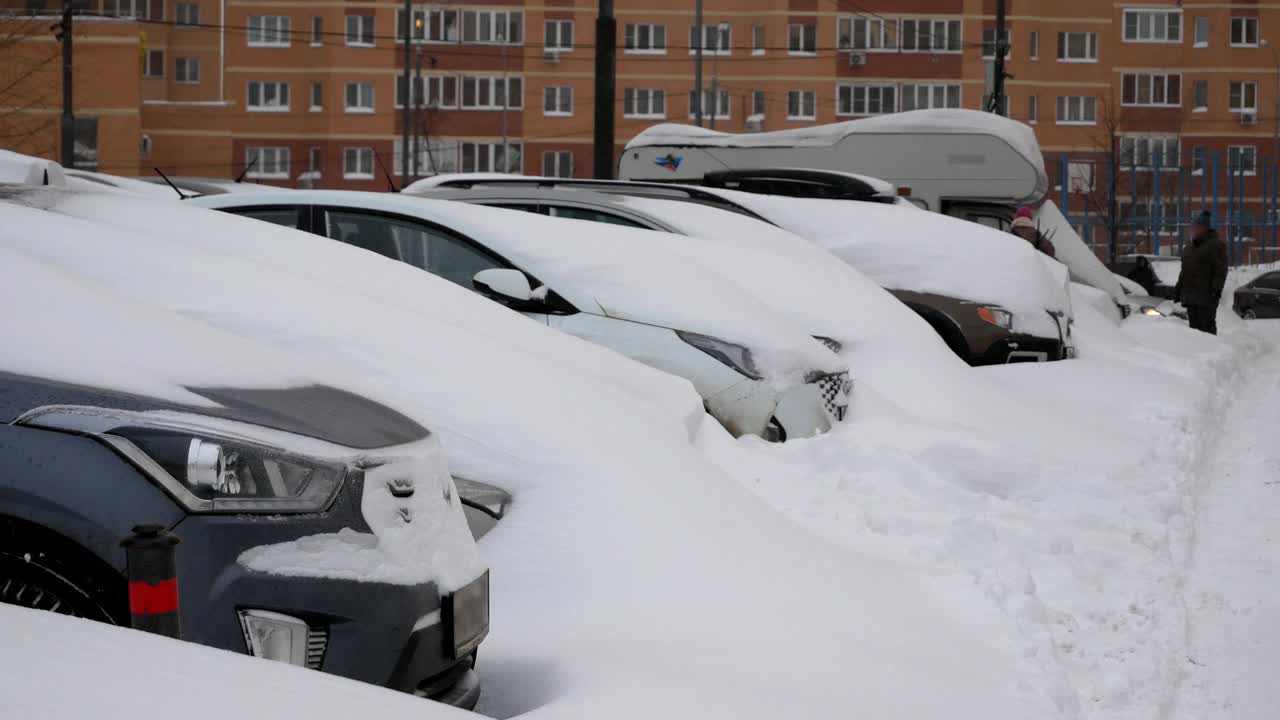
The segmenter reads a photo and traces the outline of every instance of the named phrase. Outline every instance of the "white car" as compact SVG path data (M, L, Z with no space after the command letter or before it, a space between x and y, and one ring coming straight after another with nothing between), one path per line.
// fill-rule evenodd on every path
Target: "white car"
M837 355L751 296L744 288L690 258L677 260L634 241L648 232L623 228L608 228L505 210L373 193L289 190L280 192L197 197L185 203L220 210L313 232L402 261L479 292L535 320L689 380L704 399L709 412L735 435L754 434L776 441L824 432L845 416L851 384L847 366Z

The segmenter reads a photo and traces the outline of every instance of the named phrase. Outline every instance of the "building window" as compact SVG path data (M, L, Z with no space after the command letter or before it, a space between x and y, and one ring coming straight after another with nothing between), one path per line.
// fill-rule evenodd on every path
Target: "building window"
M414 7L412 11L413 24L409 30L411 41L416 44L425 41L428 30L427 11L424 7ZM396 44L403 45L406 32L405 23L406 14L403 9L397 9L396 14L395 39Z
M573 116L573 88L568 86L549 86L544 88L544 115L551 116Z
M545 151L542 157L542 175L546 177L573 178L573 151Z
M1128 42L1144 42L1177 43L1182 41L1182 14L1180 10L1151 9L1125 9L1123 17L1123 41Z
M1162 170L1177 170L1180 160L1178 137L1166 136L1123 136L1120 140L1121 165L1125 167L1133 167L1150 170L1158 162Z
M884 18L852 17L839 17L837 28L838 32L837 49L870 52L892 50L897 48L898 25L897 20Z
M165 56L165 51L161 50L147 50L145 57L143 77L159 78L164 76Z
M313 16L311 24L311 33L310 42L311 46L321 46L324 44L323 23L323 18L319 16Z
M665 25L659 24L645 24L627 23L624 28L624 52L635 54L665 54L666 46Z
M1096 96L1058 96L1055 120L1058 125L1092 125L1096 123Z
M287 16L261 15L263 16L248 16L247 44L251 47L290 47L291 19Z
M458 145L454 142L419 138L416 145L416 157L413 156L415 146L413 138L410 138L410 171L418 175L429 175L441 173L456 173L458 165ZM401 139L396 139L393 145L393 174L401 175L403 151Z
M653 119L666 117L664 92L660 89L640 88L624 88L624 118L646 118Z
M766 54L766 26L762 24L757 24L752 26L752 51L753 55L762 55Z
M794 55L816 55L816 24L789 24L788 29L788 53Z
M1091 32L1058 32L1057 37L1058 41L1057 58L1059 62L1096 62L1098 58L1097 33Z
M1208 47L1209 43L1209 18L1206 16L1197 16L1194 20L1194 46L1199 48Z
M730 117L730 109L729 94L727 90L720 90L718 94L718 102L713 102L713 93L709 90L703 90L702 115L710 118L713 114L716 119L725 119ZM696 91L689 90L689 114L691 118L695 117L695 105Z
M461 161L461 172L497 172L520 173L522 166L522 146L518 143L509 143L504 156L504 149L502 143L461 143L460 149Z
M248 146L246 150L245 162L247 170L245 174L246 178L267 179L290 179L290 149L286 147L274 147Z
M269 81L248 81L248 97L246 106L249 111L266 112L286 112L290 110L289 82Z
M904 84L901 88L901 111L928 109L961 108L960 84Z
M811 90L790 90L787 94L787 120L816 120L816 92Z
M837 90L837 115L877 115L896 112L896 86L891 84L839 84Z
M344 148L343 177L346 179L372 179L374 168L374 152L372 148L363 147L359 148Z
M373 113L375 108L374 97L374 83L370 81L354 82L345 82L344 103L344 111L348 113Z
M1256 172L1257 155L1255 146L1247 146L1233 145L1228 147L1228 168L1235 173L1241 173L1253 176Z
M415 11L415 19L422 13L425 17L424 28L420 31L414 26L414 38L422 37L425 42L436 43L458 43L461 39L459 24L458 10L450 8L428 8L424 11ZM398 12L398 24L403 22L403 11ZM403 39L404 33L401 28L396 37ZM456 147L453 151L456 157Z
M1208 80L1197 80L1193 82L1193 109L1197 112L1204 112L1208 110L1209 98Z
M1207 160L1208 156L1206 147L1202 145L1197 145L1192 147L1192 175L1202 175L1207 165Z
M323 110L323 81L310 81L310 97L309 110L314 112Z
M523 107L522 79L517 77L510 78L477 76L467 76L462 78L462 109L485 110L519 109Z
M322 148L318 146L311 146L308 151L308 171L313 177L318 178L321 176L322 161Z
M752 91L752 115L763 116L766 111L766 95L765 91L759 90Z
M1038 96L1033 94L1028 97L1028 120L1029 124L1036 124L1038 121Z
M961 20L902 19L901 50L905 52L960 52L962 44Z
M414 76L413 81L414 93L413 97L415 105L422 104L430 108L456 108L458 104L458 77L450 75L434 75L425 77ZM395 108L403 108L405 96L405 76L400 74L397 78L397 86Z
M497 44L518 45L523 44L523 13L519 11L487 10L463 10L462 15L462 42L469 44Z
M358 47L371 47L375 46L374 25L374 15L346 15L346 23L345 42L347 46Z
M1257 84L1253 81L1231 81L1229 88L1229 108L1231 112L1257 113Z
M1181 75L1175 74L1123 73L1122 78L1122 105L1131 106L1159 106L1172 107L1181 105Z
M1095 163L1088 161L1069 161L1067 170L1068 174L1069 191L1073 193L1090 193L1095 191Z
M703 54L726 55L731 55L731 26L727 23L721 23L717 25L702 25L702 31L703 41L701 46ZM689 36L690 54L694 54L698 45L697 36L697 26L690 26Z
M190 2L180 2L176 4L176 25L195 26L200 24L200 16L198 3Z
M545 49L564 52L573 50L574 24L572 20L547 20L544 27L544 45Z
M1039 53L1039 31L1032 31L1030 34L1029 46L1030 44L1030 59L1033 61L1038 61Z
M1237 16L1231 18L1231 31L1230 44L1234 47L1255 47L1259 46L1258 18L1250 16Z
M983 32L982 49L982 59L994 59L996 50L995 45L996 38L994 28L984 28ZM1010 60L1011 54L1011 41L1010 30L1006 29L1004 33L1005 49L1005 58Z
M184 84L196 84L200 82L200 64L198 59L194 58L177 58L175 62L175 79L177 83Z

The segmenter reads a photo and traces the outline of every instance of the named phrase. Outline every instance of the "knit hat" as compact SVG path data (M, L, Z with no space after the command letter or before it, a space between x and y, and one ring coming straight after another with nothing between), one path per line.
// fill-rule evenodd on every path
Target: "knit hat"
M1015 218L1024 218L1031 219L1033 216L1033 212L1030 208L1025 206L1022 206L1017 209L1015 214Z
M1035 224L1029 216L1019 215L1012 221L1011 228L1036 228Z
M1211 213L1207 210L1202 210L1196 218L1193 225L1202 226L1207 228L1212 226L1211 217Z

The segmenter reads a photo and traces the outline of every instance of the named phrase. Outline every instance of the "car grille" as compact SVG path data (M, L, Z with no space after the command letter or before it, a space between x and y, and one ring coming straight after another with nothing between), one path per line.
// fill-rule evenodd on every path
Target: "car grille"
M828 412L838 421L843 421L847 412L849 396L852 390L852 382L847 372L824 375L816 381L820 396Z
M838 353L842 351L842 344L836 340L828 337L820 336L812 336L833 352Z

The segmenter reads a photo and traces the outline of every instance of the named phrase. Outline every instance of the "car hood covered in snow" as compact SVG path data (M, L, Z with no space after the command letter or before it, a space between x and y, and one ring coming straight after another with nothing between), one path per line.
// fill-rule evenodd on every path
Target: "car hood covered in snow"
M970 301L1002 307L1014 313L1014 330L1046 337L1058 337L1058 327L1049 312L1071 313L1066 270L1014 236L936 213L918 212L894 205L850 201L794 198L709 189L798 235L821 245L885 288L939 294Z
M671 254L653 248L651 231L535 215L525 212L432 199L371 193L319 193L288 191L278 197L267 194L228 200L213 198L205 200L212 208L251 201L256 204L313 202L414 215L439 224L474 239L531 274L582 310L630 321L718 337L750 348L765 378L780 386L802 383L809 372L835 373L849 369L840 359L754 296L749 285L744 286L698 259L683 257L678 263Z
M257 221L160 203L120 205L119 198L83 198L54 203L60 214L2 206L4 243L82 279L304 356L308 368L343 370L369 395L411 414L440 437L454 472L507 489L514 498L509 514L482 540L481 549L492 570L492 629L477 666L486 684L480 711L495 718L528 715L573 720L691 716L712 720L863 714L932 720L957 708L993 720L1052 716L1044 687L1022 683L1020 647L968 581L906 559L838 548L783 517L717 468L696 443L708 437L734 442L701 412L701 401L689 384L525 319L448 282L367 252ZM684 422L691 407L701 420L692 438ZM0 681L38 682L22 672ZM66 215L97 216L93 224Z

